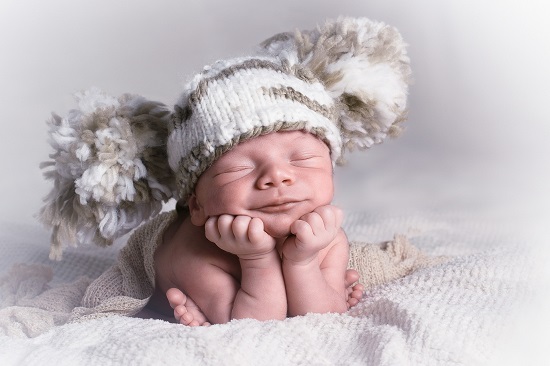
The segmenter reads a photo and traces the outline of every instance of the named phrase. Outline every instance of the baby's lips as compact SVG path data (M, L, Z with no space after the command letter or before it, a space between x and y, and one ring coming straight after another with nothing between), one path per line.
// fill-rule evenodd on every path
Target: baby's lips
M272 204L268 205L258 208L258 212L259 211L270 213L274 213L285 212L290 210L297 206L300 203L296 201L291 201L287 202L278 204Z

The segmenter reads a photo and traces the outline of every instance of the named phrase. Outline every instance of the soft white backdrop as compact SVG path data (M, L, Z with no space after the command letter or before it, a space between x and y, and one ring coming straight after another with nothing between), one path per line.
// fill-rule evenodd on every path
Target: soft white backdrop
M547 101L550 96L549 6L543 1L440 1L436 0L344 1L242 1L204 0L200 1L74 0L1 0L0 5L0 98L2 105L0 144L2 167L0 220L31 221L50 185L42 179L38 165L51 151L46 141L46 120L52 110L64 115L73 105L72 92L96 85L114 95L128 91L171 104L177 97L183 83L204 65L217 59L246 53L257 43L278 32L311 27L327 18L340 15L365 16L397 26L409 44L415 80L410 92L410 117L403 137L361 154L353 154L348 167L337 172L337 200L343 207L388 210L431 209L451 210L466 209L491 215L507 212L532 222L547 214L549 172L547 161L550 132Z
M410 116L404 136L362 153L352 155L348 166L337 171L337 202L348 210L403 212L466 212L481 219L507 223L510 229L528 234L546 248L550 229L549 190L550 120L547 100L550 96L550 7L546 0L445 0L345 0L257 1L198 0L194 1L168 0L0 0L0 159L2 167L0 217L1 228L28 228L17 224L31 222L50 186L42 177L38 165L51 151L46 141L46 122L52 110L62 115L75 105L71 93L95 85L114 95L129 91L170 104L175 101L183 83L204 65L218 59L246 53L255 45L273 34L298 28L310 28L327 18L340 15L365 16L397 26L409 44L415 82L410 91ZM529 328L518 334L526 345L537 338ZM43 235L38 230L28 234L36 244L35 235ZM543 324L540 318L533 314L536 324Z

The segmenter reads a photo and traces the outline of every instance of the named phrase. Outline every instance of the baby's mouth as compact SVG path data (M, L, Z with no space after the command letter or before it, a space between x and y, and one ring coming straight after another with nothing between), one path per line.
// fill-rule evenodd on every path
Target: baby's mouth
M292 200L290 201L277 201L270 203L267 205L259 207L257 210L263 212L270 213L274 213L285 212L290 210L297 206L300 202L301 201L296 201Z

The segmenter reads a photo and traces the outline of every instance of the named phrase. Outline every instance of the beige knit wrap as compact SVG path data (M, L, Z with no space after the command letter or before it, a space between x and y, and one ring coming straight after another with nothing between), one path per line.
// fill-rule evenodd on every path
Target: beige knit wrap
M443 256L439 256L435 257L426 255L408 241L407 237L403 235L395 235L394 240L376 244L372 244L361 242L350 242L350 255L348 267L357 270L360 276L360 282L367 290L400 278L405 276L417 270L445 262L447 258Z

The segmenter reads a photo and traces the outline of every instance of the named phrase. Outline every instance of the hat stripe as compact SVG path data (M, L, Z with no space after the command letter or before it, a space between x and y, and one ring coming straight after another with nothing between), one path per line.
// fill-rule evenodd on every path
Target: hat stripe
M211 83L225 78L229 78L241 70L256 69L267 69L279 72L284 73L285 69L280 65L267 60L257 59L248 59L241 63L229 66L223 69L217 74L213 76L205 78L199 81L196 88L189 96L191 103L196 104L206 91Z
M326 118L333 121L335 117L335 108L322 105L316 101L311 99L302 93L289 86L280 87L262 88L263 94L273 97L277 97L282 98L300 103L304 105L313 111L320 114Z

